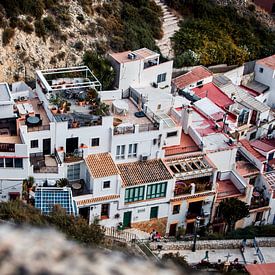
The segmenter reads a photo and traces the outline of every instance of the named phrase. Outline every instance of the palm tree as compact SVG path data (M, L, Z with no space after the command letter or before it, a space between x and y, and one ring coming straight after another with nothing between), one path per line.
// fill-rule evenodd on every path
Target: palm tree
M226 226L225 231L228 232L232 231L235 227L235 225L237 221L249 216L249 205L244 202L239 200L240 199L233 198L229 198L222 201L219 206L219 211L222 217L226 223Z

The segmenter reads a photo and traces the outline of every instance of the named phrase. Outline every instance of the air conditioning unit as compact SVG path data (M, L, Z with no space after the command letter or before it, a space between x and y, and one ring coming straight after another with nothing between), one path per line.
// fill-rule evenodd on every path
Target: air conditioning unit
M272 139L273 138L273 134L268 134L267 137L267 139Z
M147 161L148 159L148 155L140 155L140 161Z
M153 81L152 85L154 88L158 88L158 83L154 82Z

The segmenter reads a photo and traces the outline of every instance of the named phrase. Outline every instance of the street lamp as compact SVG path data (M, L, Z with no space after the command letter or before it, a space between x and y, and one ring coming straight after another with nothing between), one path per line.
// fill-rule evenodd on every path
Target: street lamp
M192 250L192 252L195 252L196 251L196 247L197 233L198 227L199 229L200 221L201 217L197 216L195 222L195 230L194 235L195 233L194 238L194 240Z

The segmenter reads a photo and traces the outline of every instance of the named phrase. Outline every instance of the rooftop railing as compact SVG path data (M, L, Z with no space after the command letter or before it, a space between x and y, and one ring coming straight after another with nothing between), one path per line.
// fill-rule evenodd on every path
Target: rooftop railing
M31 132L40 131L50 130L50 125L43 125L39 126L29 127L27 129L27 132Z

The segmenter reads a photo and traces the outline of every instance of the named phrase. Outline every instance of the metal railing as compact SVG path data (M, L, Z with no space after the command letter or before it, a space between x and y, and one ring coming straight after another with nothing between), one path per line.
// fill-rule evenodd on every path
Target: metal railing
M256 253L261 263L266 263L263 255L258 245L256 238L254 238L253 243L253 245L256 251Z
M143 124L139 125L139 132L145 132L150 131L159 130L159 125L158 123L154 123L154 124L149 123L147 124Z
M29 127L27 129L27 132L31 132L40 131L50 130L50 125L43 125L39 126Z
M119 230L116 229L118 228L112 227L104 227L104 226L102 227L106 236L120 240L127 242L135 242L137 240L137 236L136 235L132 233Z
M54 154L57 162L60 166L62 163L62 162L58 153L55 147L54 152Z

